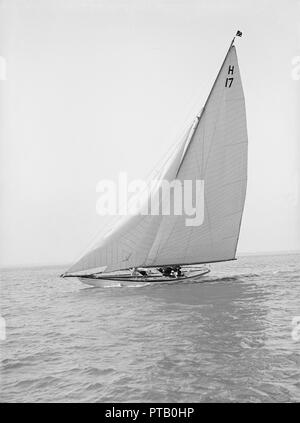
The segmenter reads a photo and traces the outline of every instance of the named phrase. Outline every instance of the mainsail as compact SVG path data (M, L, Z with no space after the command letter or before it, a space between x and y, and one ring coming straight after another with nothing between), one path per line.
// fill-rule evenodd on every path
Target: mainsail
M200 226L186 226L186 215L144 215L140 213L132 216L107 236L99 240L94 247L69 269L64 275L86 272L91 273L104 268L106 272L134 267L159 266L175 264L192 264L231 260L235 257L246 193L247 171L247 135L245 102L235 46L232 42L204 107L190 130L184 138L170 161L161 174L161 179L169 181L179 180L182 184L185 180L204 180L204 219Z

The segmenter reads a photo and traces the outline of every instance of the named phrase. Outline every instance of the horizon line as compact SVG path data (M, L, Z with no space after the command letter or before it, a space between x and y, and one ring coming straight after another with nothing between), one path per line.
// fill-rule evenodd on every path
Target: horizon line
M0 265L0 269L26 268L30 268L51 267L66 267L70 266L70 263L39 263L41 264L33 263L21 263L19 264L14 264ZM275 255L283 255L296 254L300 254L300 250L298 249L296 250L278 250L272 251L246 252L239 252L236 256L237 258L240 257L254 256Z

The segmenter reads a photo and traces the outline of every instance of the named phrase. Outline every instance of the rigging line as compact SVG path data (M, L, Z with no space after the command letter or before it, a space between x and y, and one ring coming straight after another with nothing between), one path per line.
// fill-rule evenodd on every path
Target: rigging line
M157 175L161 177L163 174L164 169L165 171L165 167L170 160L175 154L178 149L186 138L187 134L188 131L185 131L185 135L183 141L182 138L172 147L172 151L170 151L168 155L157 171L156 170ZM150 174L148 177L148 180L146 185L144 189L138 194L138 198L141 198L145 192L146 191L150 188L151 188L151 184L154 179L155 178L149 178L153 175L154 177L154 169ZM151 196L151 191L149 193ZM156 187L157 186L153 187L155 189ZM159 182L159 180L156 181Z
M202 109L200 105L196 107L197 104L200 103L199 100L200 95L198 94L197 94L193 97L197 100L191 101L187 111L183 119L183 123L178 131L177 130L174 139L178 141L173 142L167 150L152 169L150 172L150 174L155 170L169 153L171 151L182 141L182 136L183 138L186 133L186 127L191 128L191 127L194 123L195 119L195 114L197 114L196 110L200 110L200 114L202 110ZM199 111L198 114L199 116ZM147 176L149 175L148 173Z
M95 244L97 239L101 236L103 237L106 234L110 232L117 223L120 224L123 219L125 221L128 216L122 216L118 215L113 217L110 216L107 223L103 222L101 226L87 246L82 251L68 268L69 269L81 259ZM145 191L151 182L150 178L153 173L157 172L162 171L163 168L170 159L175 152L178 147L182 142L182 137L189 131L185 130L181 130L180 139L177 135L177 142L173 143L168 149L164 155L158 161L154 167L150 170L146 176L149 180L146 187L140 194L141 196Z
M199 99L201 95L197 94L196 93L195 98L196 100L191 102L188 110L185 115L183 119L184 124L179 127L183 128L187 127L191 129L195 121L195 115L197 115L201 114L203 108L201 107ZM179 131L181 132L177 131L177 134L179 134L179 136L177 135L175 139L178 139L180 136L179 143L184 135L185 135L186 131L185 129ZM174 148L174 144L172 144L173 146Z
M181 142L183 137L185 136L190 129L194 122L194 113L192 110L194 107L190 107L190 109L186 114L183 120L183 124L181 125L180 126L180 130L176 131L176 134L174 138L175 140L168 148L166 151L158 161L154 167L151 172L157 168L160 164L160 162L165 161L165 157L167 157L169 153L176 149L176 148ZM188 126L188 131L186 129Z
M198 102L199 95L194 97L198 99L190 103L189 108L184 117L183 122L187 124L182 125L180 131L177 131L177 135L175 137L176 141L171 144L166 151L151 170L147 174L145 179L150 178L151 174L153 174L157 169L157 172L165 165L172 155L177 147L181 142L183 137L187 131L185 129L187 125L189 129L193 123L194 119L192 116L194 116L194 110ZM103 235L111 230L111 229L117 222L123 218L123 216L116 216L107 222L107 225L103 222L100 228L89 243L87 247L82 250L82 251L74 261L70 267L72 267L76 262L82 258L87 251L93 246L96 240L101 234Z

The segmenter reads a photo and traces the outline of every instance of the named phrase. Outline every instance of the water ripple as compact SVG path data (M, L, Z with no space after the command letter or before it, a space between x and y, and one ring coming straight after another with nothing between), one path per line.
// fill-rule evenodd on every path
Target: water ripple
M7 340L1 343L1 401L44 401L48 402L121 401L171 402L190 401L222 402L231 401L271 402L300 400L300 344L291 337L293 316L300 316L300 255L279 256L243 257L236 262L222 263L212 266L212 272L199 283L192 281L172 286L150 285L143 288L98 289L86 288L77 281L63 281L57 277L63 270L59 268L9 269L2 271L1 294L1 310L7 324Z

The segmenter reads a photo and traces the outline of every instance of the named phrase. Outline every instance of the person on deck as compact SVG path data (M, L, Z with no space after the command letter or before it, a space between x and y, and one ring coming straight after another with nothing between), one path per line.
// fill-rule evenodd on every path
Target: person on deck
M170 277L174 277L173 271L172 267L168 266L164 268L163 271L163 276Z
M180 266L176 266L173 270L174 270L175 276L178 277L183 276L181 271L181 267Z

